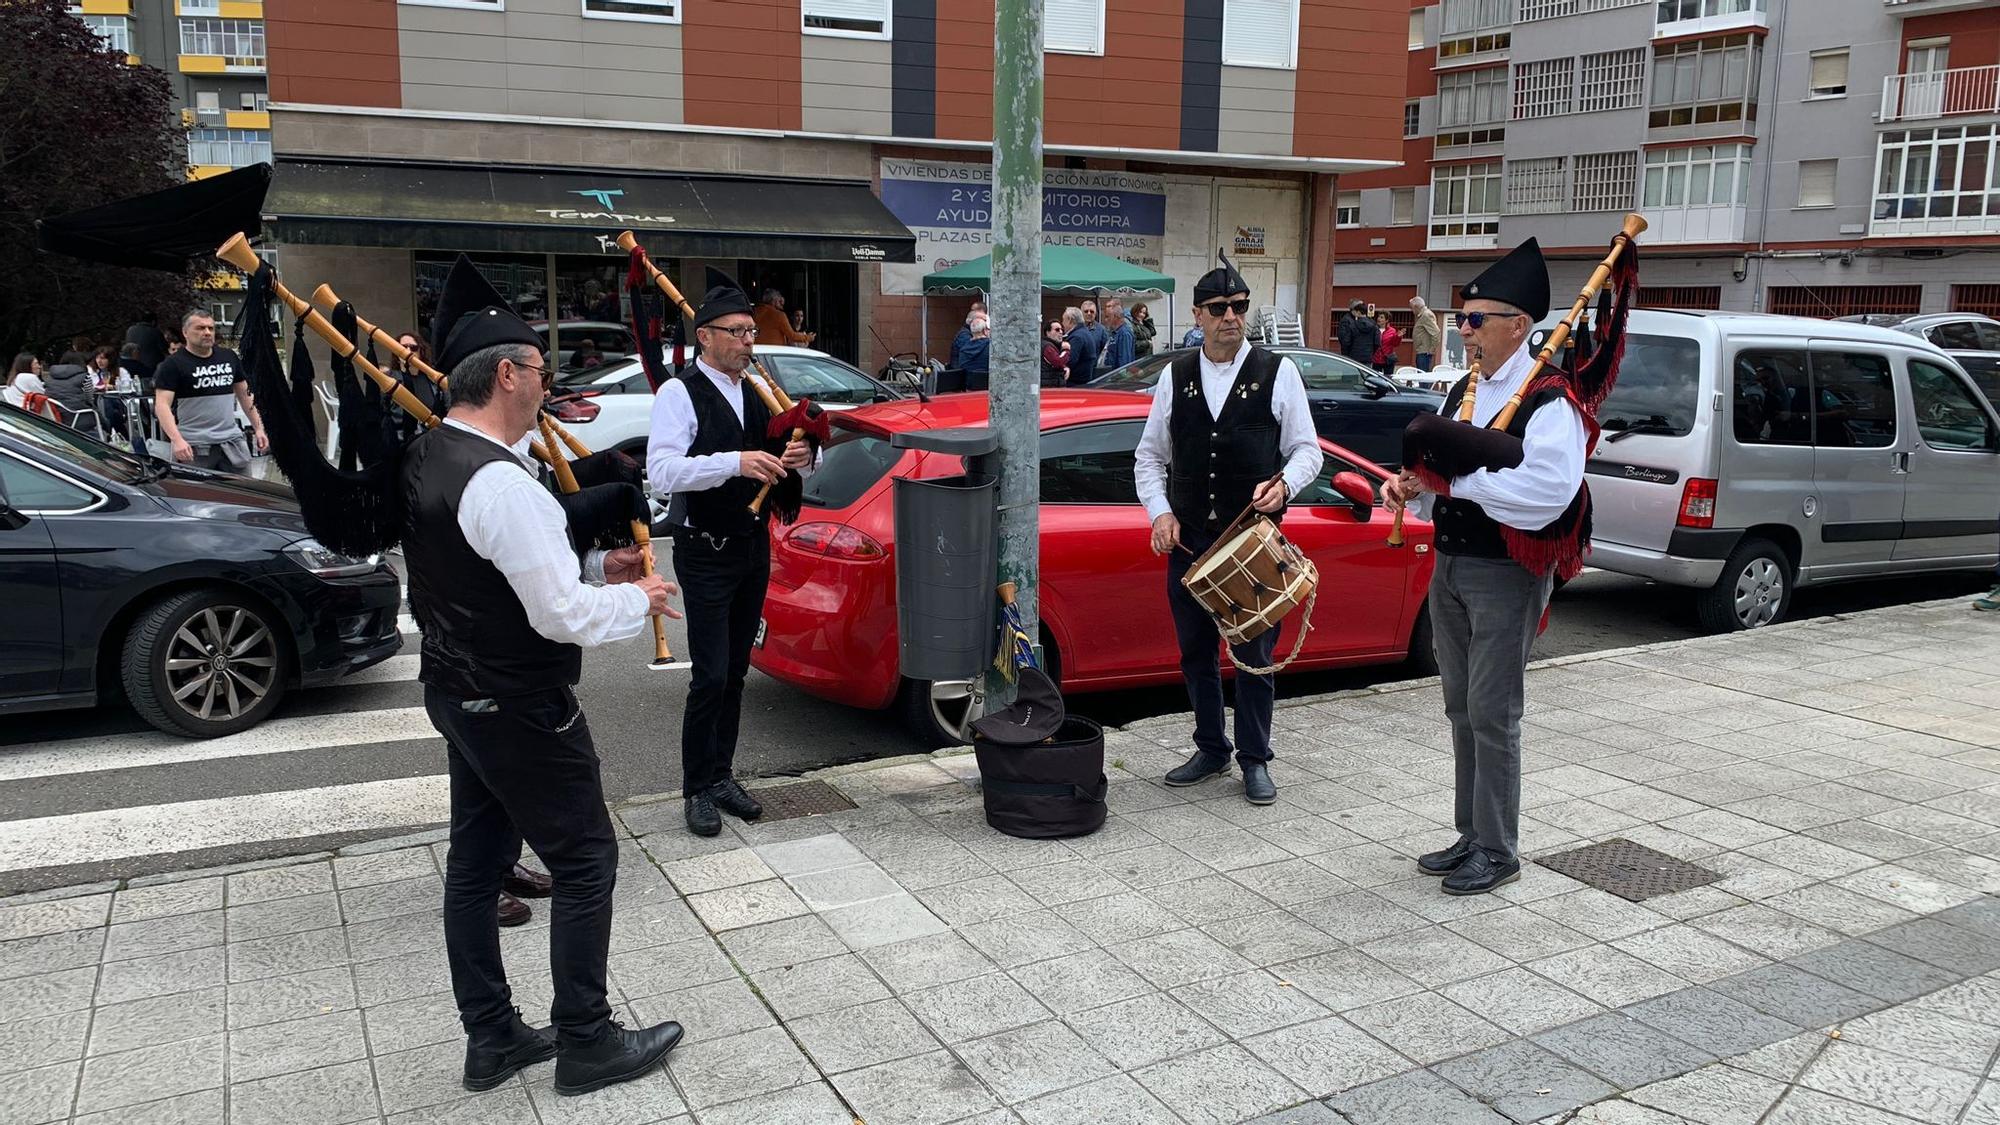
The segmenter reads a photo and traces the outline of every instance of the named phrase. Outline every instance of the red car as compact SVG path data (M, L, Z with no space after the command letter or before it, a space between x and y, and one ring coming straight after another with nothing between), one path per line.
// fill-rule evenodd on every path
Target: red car
M752 665L770 676L831 700L866 708L898 708L917 737L934 746L962 742L977 703L972 682L910 682L899 675L891 478L953 476L965 471L958 457L892 448L890 435L902 431L987 424L988 397L977 392L882 403L837 414L821 468L808 480L805 511L793 526L773 528L772 578ZM1047 665L1067 693L1179 682L1178 652L1166 599L1165 562L1149 550L1149 521L1136 496L1133 455L1151 402L1147 396L1117 391L1046 390L1041 395L1041 625ZM1322 439L1325 463L1317 482L1294 500L1282 526L1320 569L1314 630L1293 669L1304 670L1410 661L1427 673L1435 668L1424 601L1432 569L1431 526L1411 517L1403 549L1386 546L1389 517L1374 503L1387 472ZM1297 619L1289 621L1278 651L1288 652Z

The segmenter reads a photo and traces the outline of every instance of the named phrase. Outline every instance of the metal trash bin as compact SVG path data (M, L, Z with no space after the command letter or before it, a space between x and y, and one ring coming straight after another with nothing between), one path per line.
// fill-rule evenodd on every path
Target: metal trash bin
M896 478L893 487L900 670L904 676L923 681L973 679L991 662L996 638L997 479L976 462L997 450L997 435L984 426L899 433L892 438L893 446L966 457L969 471L960 476L926 479Z

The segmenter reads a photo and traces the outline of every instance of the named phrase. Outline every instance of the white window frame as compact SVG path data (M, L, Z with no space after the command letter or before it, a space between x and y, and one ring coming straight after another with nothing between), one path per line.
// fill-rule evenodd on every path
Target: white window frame
M178 21L178 54L231 59L257 60L252 65L260 68L268 65L268 32L262 19L199 16L195 17L181 17ZM196 37L195 47L201 46L200 37L213 36L213 46L223 46L225 40L233 36L242 37L244 41L241 45L248 46L254 41L259 47L259 51L235 53L225 50L210 51L190 49L190 33ZM218 25L211 29L203 26L208 24Z
M269 163L271 159L271 133L267 130L248 130L199 126L189 131L187 140L189 165L240 167L255 163ZM195 160L195 145L221 145L229 157L225 160ZM202 133L223 135L219 136L196 137ZM212 156L214 150L209 149L203 152Z
M1444 72L1438 76L1438 130L1475 128L1484 125L1504 124L1508 119L1511 103L1511 77L1508 67L1502 66L1472 67ZM1462 85L1467 116L1463 121L1454 119L1455 106ZM1480 117L1480 99L1483 91L1492 103L1488 110L1489 116Z
M1431 197L1428 239L1497 239L1499 222L1504 208L1504 180L1501 161L1493 160L1472 163L1434 166L1432 170ZM1492 193L1493 210L1471 210L1474 181ZM1460 210L1442 208L1439 202L1441 186L1448 198L1454 184L1459 186L1466 207ZM1477 225L1492 229L1475 232L1465 230L1458 234L1439 233L1437 228L1455 224L1466 227Z
M1695 207L1747 207L1748 185L1753 154L1751 146L1737 143L1678 145L1672 148L1647 150L1641 162L1637 188L1639 210ZM1733 178L1731 198L1719 202L1714 198L1713 175L1725 167ZM1691 181L1700 175L1707 200L1692 203ZM1652 194L1657 180L1657 198ZM1670 197L1680 195L1678 202Z
M505 11L505 0L396 0L400 5L421 6L492 12Z
M1568 200L1568 183L1567 158L1562 156L1508 159L1503 172L1502 203L1503 212L1510 215L1562 213Z
M1223 65L1282 70L1296 70L1298 62L1300 16L1301 0L1258 0L1264 2L1284 3L1289 9L1288 48L1285 61L1281 63L1269 61L1260 57L1247 57L1232 51L1233 38L1231 32L1232 22L1230 18L1231 5L1239 0L1223 0L1223 20L1221 58Z
M893 5L892 0L801 0L801 34L817 36L881 41L893 39ZM817 5L835 5L856 2L870 2L879 6L881 30L872 32L833 28L820 28L811 26L806 22L816 14L832 18L848 18L842 14L823 11L816 13L811 10Z
M1839 160L1834 158L1800 160L1798 189L1794 209L1828 210L1836 207L1838 202ZM1827 179L1826 197L1824 202L1808 202L1805 197L1806 169L1807 165L1830 166L1833 174Z
M1510 120L1531 120L1566 115L1575 111L1576 59L1571 56L1515 63L1513 68L1510 96Z
M1578 113L1588 113L1637 108L1645 105L1645 85L1649 61L1647 48L1638 47L1582 55L1578 63L1578 91L1576 105Z
M1412 8L1409 15L1409 26L1408 49L1414 51L1421 50L1426 47L1425 36L1425 8Z
M1412 186L1391 188L1391 217L1390 226L1395 227L1415 226L1415 203L1417 187ZM1400 208L1403 212L1402 218L1396 217ZM1399 208L1399 204L1406 202L1408 206Z
M1414 139L1422 136L1422 128L1421 99L1407 99L1404 104L1404 128L1403 135L1404 139ZM1413 107L1418 111L1414 114L1410 113Z
M1105 51L1106 0L1044 0L1044 39L1043 48L1046 53L1094 56L1103 56ZM1051 23L1050 10L1059 5L1073 5L1086 11L1094 9L1094 42L1090 47L1050 45L1048 41L1048 29Z
M1870 234L1887 236L1938 233L1988 233L2000 229L2000 208L1981 206L1979 215L1962 215L1973 201L1986 199L2000 193L2000 131L1990 124L1962 126L1952 125L1887 131L1878 138L1876 166L1871 189ZM1966 188L1966 149L1976 150L1985 169L1986 184ZM1952 198L1955 217L1904 214L1914 203L1926 211L1933 199ZM1941 166L1948 158L1952 169L1948 185L1938 185Z
M608 0L615 3L633 3L644 5L663 3L672 6L669 14L651 14L640 12L623 12L593 11L590 4L606 0L580 0L582 16L587 19L658 24L678 24L682 22L682 14L686 0Z
M1618 152L1578 154L1573 158L1569 209L1573 213L1618 212L1631 210L1638 190L1638 158L1635 150L1623 150Z
M1337 191L1336 196L1334 214L1336 229L1353 229L1361 226L1362 192L1355 190L1349 191ZM1351 213L1351 218L1343 217L1343 213Z
M131 18L127 16L103 15L90 15L72 10L72 14L97 36L107 49L117 51L127 55L133 54Z
M1851 63L1851 48L1842 48L1814 51L1809 54L1808 67L1808 90L1805 100L1812 101L1845 99L1851 91L1852 84ZM1839 92L1823 92L1812 84L1812 68L1822 58L1837 57L1842 60L1842 73L1843 81Z

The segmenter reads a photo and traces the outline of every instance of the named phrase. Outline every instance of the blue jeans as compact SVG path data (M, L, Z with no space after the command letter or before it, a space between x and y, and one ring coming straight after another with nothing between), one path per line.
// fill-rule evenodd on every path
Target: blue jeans
M1180 652L1180 665L1196 720L1194 739L1197 749L1211 758L1227 760L1233 751L1225 730L1223 693L1220 671L1220 635L1212 617L1182 585L1181 580L1193 561L1213 544L1214 536L1184 524L1180 535L1186 551L1176 549L1168 554L1167 578L1169 601ZM1235 677L1235 756L1242 764L1267 763L1272 759L1270 739L1275 699L1275 675L1251 675L1238 668ZM1239 662L1260 668L1271 665L1282 625L1232 649Z
M1432 353L1420 353L1415 354L1415 366L1421 371L1427 372L1433 369L1433 357Z

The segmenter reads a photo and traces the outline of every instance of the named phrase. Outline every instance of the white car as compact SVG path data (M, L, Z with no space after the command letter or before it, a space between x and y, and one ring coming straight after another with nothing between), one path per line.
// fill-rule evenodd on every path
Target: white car
M644 465L653 396L641 363L633 357L586 370L562 373L554 386L550 407L555 419L592 451L611 449L622 450ZM906 397L906 393L879 381L844 362L817 350L797 347L759 345L754 356L793 399L807 398L829 410L844 410L871 403Z

